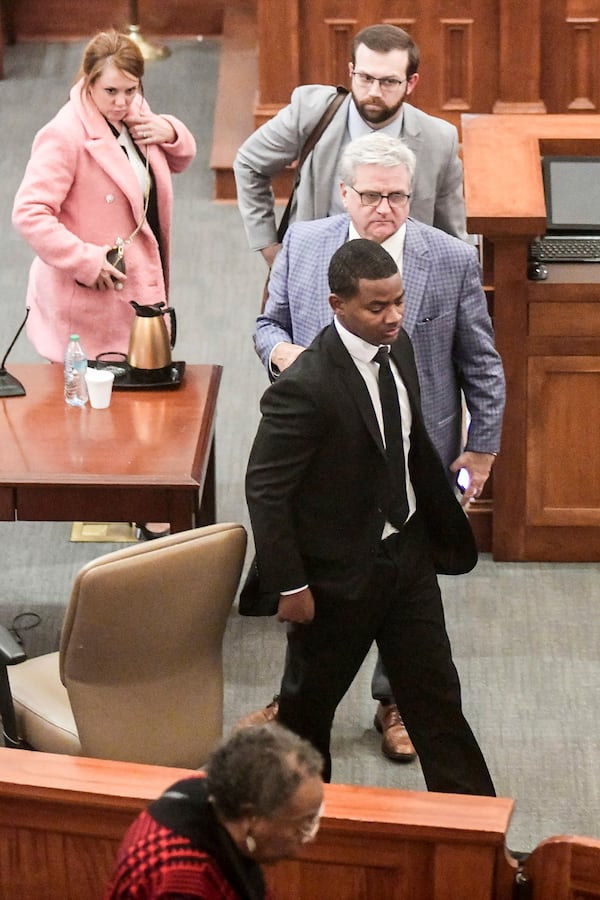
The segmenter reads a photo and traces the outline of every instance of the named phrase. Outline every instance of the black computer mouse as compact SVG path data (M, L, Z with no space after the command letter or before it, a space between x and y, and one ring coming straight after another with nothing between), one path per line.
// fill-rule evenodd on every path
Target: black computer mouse
M533 260L528 263L527 274L528 279L540 281L548 279L548 269L544 264L538 261Z

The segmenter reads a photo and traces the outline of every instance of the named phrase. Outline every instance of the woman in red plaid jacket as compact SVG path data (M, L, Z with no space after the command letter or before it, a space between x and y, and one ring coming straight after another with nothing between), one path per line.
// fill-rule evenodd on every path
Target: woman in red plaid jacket
M323 808L322 758L310 744L280 726L271 724L237 731L212 754L204 771L175 784L138 816L127 832L120 849L107 900L198 900L269 900L260 864L296 856L304 844L315 838Z

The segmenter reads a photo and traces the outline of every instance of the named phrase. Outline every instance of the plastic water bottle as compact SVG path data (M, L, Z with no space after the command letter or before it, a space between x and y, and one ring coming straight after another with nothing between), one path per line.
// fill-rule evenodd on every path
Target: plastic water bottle
M79 335L72 333L65 353L64 372L64 397L67 404L73 406L82 406L86 404L88 397L85 375L87 367L87 358L79 342Z

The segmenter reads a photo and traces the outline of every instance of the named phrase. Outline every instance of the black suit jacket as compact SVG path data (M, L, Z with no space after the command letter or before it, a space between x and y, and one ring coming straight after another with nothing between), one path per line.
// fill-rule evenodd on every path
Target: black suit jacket
M241 599L240 612L249 615L274 614L280 592L325 581L336 584L341 592L359 590L368 578L385 522L385 500L389 487L384 444L365 382L339 337L334 325L329 325L265 393L261 402L262 417L250 456L246 479L246 494L255 540L257 568ZM468 520L450 488L443 466L426 432L421 415L418 380L410 338L402 331L391 352L408 392L413 416L409 468L417 499L417 509L423 517L437 571L449 574L459 574L473 569L478 557Z

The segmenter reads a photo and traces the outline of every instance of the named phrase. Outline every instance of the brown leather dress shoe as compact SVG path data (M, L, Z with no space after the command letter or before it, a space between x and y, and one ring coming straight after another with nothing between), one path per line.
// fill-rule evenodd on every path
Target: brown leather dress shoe
M234 727L234 731L249 727L255 725L263 725L271 723L276 719L278 712L278 697L276 696L267 706L259 710L252 712L238 720Z
M389 759L400 762L410 762L416 759L417 754L402 720L396 705L392 703L384 704L379 702L374 719L374 726L382 735L381 752Z

